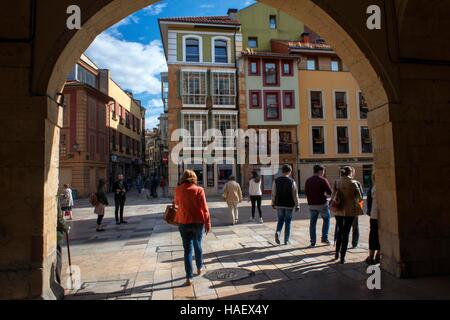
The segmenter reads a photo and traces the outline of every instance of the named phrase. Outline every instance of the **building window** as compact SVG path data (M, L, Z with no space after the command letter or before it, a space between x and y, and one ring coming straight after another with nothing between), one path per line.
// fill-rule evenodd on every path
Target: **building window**
M123 134L121 133L119 133L119 151L122 152L123 152Z
M120 124L124 124L123 113L123 108L120 104L119 107L119 122Z
M277 27L277 20L275 15L270 15L269 20L269 25L270 29L276 29Z
M281 114L279 98L279 92L266 92L265 95L265 120L269 120L276 121L281 120Z
M258 60L249 60L249 75L254 76L259 76L260 74L260 61Z
M373 153L372 140L370 136L369 128L367 127L361 127L361 133L360 131L361 139L361 149L362 153Z
M284 108L292 109L295 108L295 92L292 90L288 90L290 91L283 91L283 104Z
M137 117L136 118L136 125L137 129L136 127L136 131L139 135L141 132L141 119Z
M285 76L293 76L293 62L291 61L283 61L282 64L282 75Z
M279 78L278 61L264 61L263 65L263 69L264 73L263 75L264 85L267 86L278 86L279 84Z
M307 70L309 70L313 71L318 70L318 62L316 57L308 57L307 60Z
M200 43L199 39L191 38L187 38L185 43L186 61L189 62L200 62L200 47L199 43Z
M215 62L218 63L228 63L228 54L227 41L225 40L215 40L214 43L214 48Z
M313 154L325 154L325 150L324 131L324 127L312 127L312 138Z
M125 124L127 128L130 128L130 113L127 111L126 110L125 117Z
M207 124L207 114L189 113L185 113L183 116L183 128L189 131L189 137L183 137L184 147L189 148L201 148L206 146L207 141L203 141L203 133L208 129Z
M96 150L96 136L94 135L90 135L89 138L89 156L90 160L95 160Z
M359 91L358 95L359 113L359 118L362 119L367 119L368 113L368 106L364 96L361 91L360 93Z
M342 71L342 64L340 60L338 59L332 59L331 62L331 71L337 72Z
M337 91L336 93L335 91L335 105L336 119L347 119L348 117L347 95L346 92L341 92Z
M127 154L131 154L130 141L130 137L126 136L126 152Z
M85 68L79 65L77 65L77 79L78 81L89 85L95 88L97 88L97 76L92 73Z
M324 110L322 100L322 92L320 91L311 91L310 94L311 117L313 119L323 119L324 117Z
M249 37L248 40L248 47L251 48L257 48L258 46L258 38L256 37Z
M348 127L337 127L337 142L338 150L337 150L339 154L347 154L350 152L349 149L349 140Z
M111 112L113 121L114 120L116 120L117 112L116 108L117 104L115 101L113 105L110 104Z
M206 105L206 72L183 71L182 74L182 99L184 105Z
M372 178L373 166L371 165L363 165L363 185L365 189L369 188L372 184Z
M249 106L250 108L259 109L262 107L261 102L261 91L253 90L251 91L249 91L249 98L250 102Z
M116 132L115 130L112 130L111 135L112 150L115 151L117 150Z
M213 105L220 106L234 106L235 104L236 91L235 73L217 72L211 72L212 82Z
M222 136L221 139L216 140L216 146L220 148L234 148L235 144L235 138L234 134L237 127L237 114L214 114L214 121L215 129L220 130Z
M280 132L279 135L279 154L292 154L293 152L293 145L291 136L291 132Z

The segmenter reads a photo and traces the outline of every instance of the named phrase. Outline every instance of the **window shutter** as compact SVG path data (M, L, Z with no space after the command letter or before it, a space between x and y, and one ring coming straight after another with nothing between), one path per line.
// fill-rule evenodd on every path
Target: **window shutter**
M177 73L178 90L178 98L181 98L182 96L182 84L183 86L182 79L182 73L180 69Z

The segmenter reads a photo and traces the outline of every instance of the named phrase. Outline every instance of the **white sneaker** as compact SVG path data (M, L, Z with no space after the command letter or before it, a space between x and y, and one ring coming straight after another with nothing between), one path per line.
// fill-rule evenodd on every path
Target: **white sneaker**
M259 223L263 224L261 223L263 223L263 219L261 217L259 220Z

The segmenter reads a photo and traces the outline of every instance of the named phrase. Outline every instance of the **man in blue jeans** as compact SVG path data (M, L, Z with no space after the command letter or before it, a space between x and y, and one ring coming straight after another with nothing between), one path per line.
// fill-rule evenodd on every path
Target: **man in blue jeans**
M283 225L285 225L285 231L284 244L289 245L291 222L294 209L298 212L299 206L298 190L295 181L291 178L292 168L290 165L285 164L282 168L282 176L278 177L273 183L272 188L272 207L277 210L278 218L277 231L276 229L275 240L277 244L280 244L280 238Z
M307 180L305 184L305 192L306 194L310 212L310 239L312 248L316 245L316 227L319 214L322 218L323 222L321 242L325 244L329 245L328 235L330 222L330 212L327 199L327 196L331 196L332 192L329 181L324 177L325 173L325 168L320 165L314 165L314 175Z

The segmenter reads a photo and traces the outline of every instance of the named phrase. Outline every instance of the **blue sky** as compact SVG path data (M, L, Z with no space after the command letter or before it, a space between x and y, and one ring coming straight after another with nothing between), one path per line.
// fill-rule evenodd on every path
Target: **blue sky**
M166 62L163 51L157 20L162 17L226 15L228 8L234 8L241 9L254 3L254 0L164 0L143 9L127 17L98 36L85 53L101 68L111 69L112 78L124 89L131 90L147 109L146 116L146 127L150 129L156 125L158 116L162 113L162 103L160 97L160 86L159 73L167 70Z

